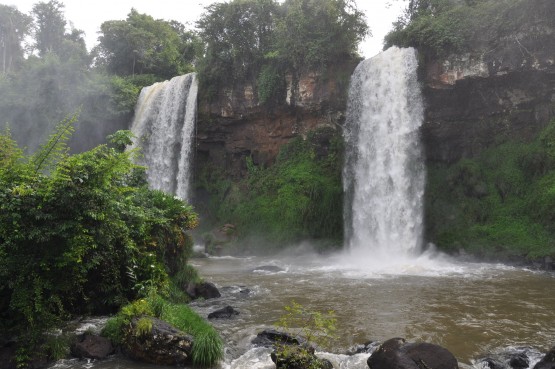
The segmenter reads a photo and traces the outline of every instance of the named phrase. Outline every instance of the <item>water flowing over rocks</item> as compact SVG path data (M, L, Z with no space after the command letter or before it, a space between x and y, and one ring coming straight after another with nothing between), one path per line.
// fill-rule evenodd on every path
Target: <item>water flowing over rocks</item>
M419 131L423 118L423 105L417 77L418 60L415 50L393 47L380 54L359 64L352 76L344 135L346 143L346 157L343 173L345 227L345 244L362 259L376 258L383 260L405 256L420 251L422 241L423 221L423 204L425 169L420 144Z
M458 369L458 363L454 356L446 349L440 346L428 343L408 343L402 338L393 338L384 342L368 359L367 363L370 369Z
M135 111L135 117L131 127L134 137L132 148L141 147L143 156L139 163L146 166L147 179L150 186L155 189L174 194L183 199L189 199L189 192L194 130L196 119L196 114L198 83L194 72L186 75L175 77L169 81L161 82L142 89Z
M123 352L132 359L143 362L160 365L178 365L183 366L191 363L191 356L193 341L192 337L182 332L165 322L156 318L147 318L152 320L152 328L149 334L136 334L136 326L139 319L133 318L130 331L126 337L123 348Z

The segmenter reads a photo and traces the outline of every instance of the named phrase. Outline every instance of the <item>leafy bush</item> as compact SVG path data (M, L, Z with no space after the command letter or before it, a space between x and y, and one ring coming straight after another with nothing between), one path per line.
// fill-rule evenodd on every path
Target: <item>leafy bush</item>
M147 294L150 289L166 290L169 284L169 275L175 274L186 262L192 248L192 241L185 231L197 225L197 217L190 206L172 196L132 184L133 172L140 169L129 160L136 153L119 151L102 145L81 154L69 155L65 144L72 129L73 118L69 118L58 126L47 143L31 156L25 156L10 137L9 132L0 135L0 142L4 143L0 151L0 329L18 334L33 346L40 341L42 333L62 320L74 314L111 312L128 301Z
M428 181L426 195L426 219L428 238L444 250L455 250L463 248L488 255L524 255L532 258L555 254L555 211L555 165L550 152L554 140L551 136L555 122L552 122L539 136L536 141L528 143L508 142L486 150L477 157L470 159L463 159L451 166L437 164L428 166Z
M397 21L393 30L385 38L385 48L394 45L405 47L411 46L429 52L433 55L445 56L451 53L461 53L475 50L479 46L484 46L489 50L502 42L504 38L511 37L517 39L521 31L526 28L537 28L538 19L542 19L553 24L553 19L545 18L545 14L553 13L553 6L552 2L541 0L491 0L469 1L431 0L411 0L404 16Z

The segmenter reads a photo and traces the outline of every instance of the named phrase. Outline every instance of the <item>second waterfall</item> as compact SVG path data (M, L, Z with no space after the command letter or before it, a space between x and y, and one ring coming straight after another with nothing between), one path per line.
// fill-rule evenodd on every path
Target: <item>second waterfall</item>
M142 89L135 111L135 117L131 129L136 138L133 147L141 147L143 156L139 163L147 166L147 179L151 188L173 194L185 200L189 200L190 177L193 147L192 143L195 125L198 86L195 73L191 73L186 75L175 77L169 81L156 83Z
M375 259L388 259L406 256L417 253L421 249L423 222L423 199L425 179L425 170L419 136L419 128L423 120L423 105L417 78L417 57L414 49L401 49L394 47L359 64L354 73L351 82L345 135L347 151L343 177L346 196L345 207L345 241L350 250L357 255L368 255Z

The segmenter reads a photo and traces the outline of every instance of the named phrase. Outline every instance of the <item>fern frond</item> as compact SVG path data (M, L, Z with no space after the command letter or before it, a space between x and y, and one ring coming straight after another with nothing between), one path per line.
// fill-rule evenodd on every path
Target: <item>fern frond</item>
M65 156L66 156L69 150L67 143L71 137L75 129L74 124L78 119L81 109L80 109L72 115L69 115L57 124L53 132L46 143L40 146L39 150L31 157L31 162L34 166L36 174L40 171L48 171Z

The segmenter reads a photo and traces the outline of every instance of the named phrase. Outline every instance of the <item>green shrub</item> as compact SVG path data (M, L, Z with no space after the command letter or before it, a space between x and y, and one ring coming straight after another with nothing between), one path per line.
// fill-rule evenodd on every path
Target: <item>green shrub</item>
M217 179L209 182L205 179L202 184L211 194L212 208L219 222L236 224L240 238L256 237L269 241L265 244L280 244L311 238L324 247L341 244L343 232L343 193L341 177L343 151L341 136L330 127L310 133L306 139L296 138L282 147L274 165L267 168L256 165L249 156L246 160L248 174L246 178L234 183L221 179L218 185L217 175L206 175L205 178Z
M482 254L499 256L524 255L533 258L555 254L555 248L555 182L555 170L550 152L550 138L555 122L552 122L539 136L537 140L528 143L514 142L507 142L488 149L472 159L463 159L452 165L435 164L428 167L428 180L426 192L426 215L427 237L442 249L453 251L464 248Z

